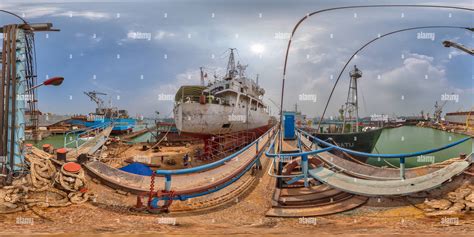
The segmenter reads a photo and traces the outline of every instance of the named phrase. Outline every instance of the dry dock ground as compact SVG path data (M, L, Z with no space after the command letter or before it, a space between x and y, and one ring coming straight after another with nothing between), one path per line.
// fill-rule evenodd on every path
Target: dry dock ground
M130 206L136 199L132 196L125 196L93 183L91 189L99 198L95 202L61 208L38 209L0 216L0 235L9 236L29 236L33 235L60 236L94 235L109 236L143 236L176 235L194 236L211 235L217 236L234 234L241 235L273 236L282 235L293 236L297 235L320 236L334 235L353 236L390 236L397 235L420 236L426 235L447 236L474 236L474 215L470 214L456 217L427 217L418 209L409 205L404 207L391 208L381 207L362 207L352 211L335 215L312 218L269 218L264 215L271 205L271 199L275 180L267 175L260 175L252 190L244 195L237 198L232 202L214 209L189 213L174 213L162 215L135 213L130 212L121 204L126 203Z

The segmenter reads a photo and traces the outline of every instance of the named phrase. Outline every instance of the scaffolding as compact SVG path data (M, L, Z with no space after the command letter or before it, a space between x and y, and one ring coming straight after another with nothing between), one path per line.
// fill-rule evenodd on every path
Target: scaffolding
M213 136L210 138L204 140L204 152L202 158L206 160L218 160L228 156L243 148L250 143L255 140L257 135L256 132L241 131L241 132L230 133L226 134Z

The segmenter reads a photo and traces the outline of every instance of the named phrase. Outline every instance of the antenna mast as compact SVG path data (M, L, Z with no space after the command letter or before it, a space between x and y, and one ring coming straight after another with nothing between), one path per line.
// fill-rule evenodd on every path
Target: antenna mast
M204 76L203 67L200 67L200 72L201 86L204 86L205 82L204 81Z
M357 84L357 80L362 77L362 71L360 71L354 64L354 70L353 70L349 73L350 77L350 81L347 99L345 110L344 120L343 122L342 133L344 133L346 122L347 115L352 125L350 131L358 132L359 130L359 120L358 111ZM355 127L352 117L352 113L355 112Z
M228 63L227 67L227 71L226 78L233 78L237 73L236 66L235 62L234 53L235 48L230 48L230 54Z

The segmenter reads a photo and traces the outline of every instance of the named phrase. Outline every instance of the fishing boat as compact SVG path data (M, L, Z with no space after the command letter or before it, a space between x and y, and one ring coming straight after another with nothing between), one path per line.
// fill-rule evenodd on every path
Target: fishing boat
M245 71L248 65L241 65L239 62L235 63L234 52L235 49L230 49L230 53L227 65L226 74L220 79L215 76L215 80L204 87L204 80L207 76L201 68L201 85L183 85L177 92L175 96L175 105L173 110L176 127L180 132L191 136L204 137L246 131L261 131L269 128L270 117L267 105L262 101L265 91L258 83L258 77L254 80L249 78L245 75Z
M330 122L325 129L318 124L318 129L307 129L315 136L321 139L335 144L341 147L357 151L369 153L373 151L383 129L382 127L364 126L362 122L359 121L358 106L357 81L362 77L362 73L355 65L354 68L349 74L351 79L350 81L348 94L346 103L339 109L340 116L339 120ZM349 158L356 158L357 160L365 162L367 158L365 157L353 156ZM337 154L340 155L349 156L346 154Z
M103 123L112 123L113 121L114 126L111 133L117 135L122 134L131 133L136 123L136 119L128 117L128 111L123 109L119 109L110 105L108 106L105 105L105 101L98 96L103 95L108 95L101 92L93 91L83 93L89 97L89 98L97 104L95 112L90 113L86 116L73 116L69 121L70 124L75 124L82 125L88 127L98 126Z

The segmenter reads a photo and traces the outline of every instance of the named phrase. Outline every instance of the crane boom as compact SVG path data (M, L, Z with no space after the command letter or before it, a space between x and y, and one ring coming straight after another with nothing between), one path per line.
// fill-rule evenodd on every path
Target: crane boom
M100 110L104 108L104 100L99 97L98 95L107 95L106 93L94 91L89 91L91 92L84 92L84 94L88 96L91 100L95 102L97 105L98 110Z
M445 47L453 47L465 52L471 55L474 55L474 49L471 49L461 44L455 42L449 41L448 42L447 40L442 42Z

